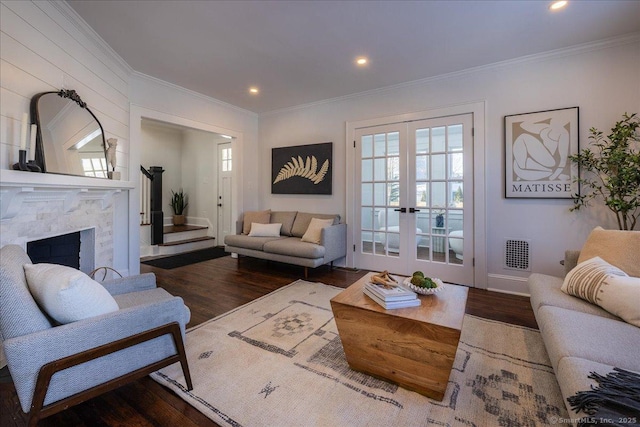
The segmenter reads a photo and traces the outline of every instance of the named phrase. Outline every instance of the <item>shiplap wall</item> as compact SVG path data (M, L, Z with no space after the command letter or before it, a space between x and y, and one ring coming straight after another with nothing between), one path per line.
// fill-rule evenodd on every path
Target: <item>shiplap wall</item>
M21 1L0 1L0 164L1 169L10 169L12 164L17 162L22 114L29 111L30 98L38 92L59 90L63 88L75 89L103 125L107 138L113 137L118 139L117 170L121 172L124 180L129 180L129 77L132 71L105 47L95 41L90 31L67 5L48 2Z

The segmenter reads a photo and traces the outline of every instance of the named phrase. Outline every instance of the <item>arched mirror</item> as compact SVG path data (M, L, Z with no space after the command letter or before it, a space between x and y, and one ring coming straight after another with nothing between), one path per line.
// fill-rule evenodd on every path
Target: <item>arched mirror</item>
M36 149L35 162L41 168L43 172L94 177L107 178L107 166L105 138L103 129L99 121L75 91L64 89L58 92L53 91L40 93L34 96L31 101L31 113L37 124Z

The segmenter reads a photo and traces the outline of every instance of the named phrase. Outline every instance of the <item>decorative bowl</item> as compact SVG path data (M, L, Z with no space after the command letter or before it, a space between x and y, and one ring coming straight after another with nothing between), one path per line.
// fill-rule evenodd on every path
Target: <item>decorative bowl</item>
M415 292L419 294L426 295L433 294L439 292L444 289L444 284L440 279L436 278L430 278L437 284L437 288L424 288L414 285L410 282L411 278L404 278L403 285Z

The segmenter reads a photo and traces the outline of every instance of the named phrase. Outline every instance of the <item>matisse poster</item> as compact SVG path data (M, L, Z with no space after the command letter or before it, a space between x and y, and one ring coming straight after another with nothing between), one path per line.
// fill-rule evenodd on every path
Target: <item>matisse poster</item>
M505 116L505 198L544 198L571 199L573 194L578 194L579 190L577 181L578 170L568 157L579 151L579 134L578 107L569 108Z

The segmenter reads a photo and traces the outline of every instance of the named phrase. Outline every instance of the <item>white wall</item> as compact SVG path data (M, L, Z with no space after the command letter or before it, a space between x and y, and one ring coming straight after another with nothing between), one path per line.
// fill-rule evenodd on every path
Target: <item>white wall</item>
M178 129L170 129L165 127L155 126L144 122L141 128L141 157L140 164L148 170L152 166L161 166L165 171L162 175L163 194L162 195L162 210L165 217L171 217L173 212L170 206L171 194L171 190L177 191L183 186L182 179L182 158L183 132Z
M215 141L220 138L210 133L191 130L186 130L184 136L182 159L182 184L189 197L187 213L191 224L191 218L197 221L197 225L209 225L208 235L213 236L217 235L217 208L216 204L217 188L217 145ZM206 220L206 224L201 223Z
M526 292L525 279L530 273L503 269L503 254L504 238L530 239L532 271L561 275L563 270L558 262L567 248L579 248L594 225L616 228L614 217L597 208L578 213L570 213L571 200L520 200L504 198L504 116L514 114L576 106L580 106L580 145L586 147L589 128L593 126L608 131L624 112L640 112L640 35L629 37L518 60L363 94L261 115L260 120L260 157L266 159L260 163L260 207L282 210L297 210L301 205L308 211L346 213L345 187L345 123L481 101L486 105L486 140L485 183L476 181L475 186L484 186L486 195L487 270L489 287L518 292ZM270 160L272 147L334 141L333 196L286 196L270 194Z
M1 1L0 9L0 169L8 169L17 161L19 145L20 121L23 113L28 112L31 96L44 91L57 91L63 88L75 89L103 125L107 138L113 137L118 139L117 170L121 172L123 180L128 180L129 124L129 68L109 51L98 46L87 27L75 18L75 13L65 4L46 2L16 1ZM113 267L122 271L128 271L128 229L114 234ZM128 201L126 197L118 197L114 207L114 222L121 225L128 214Z

